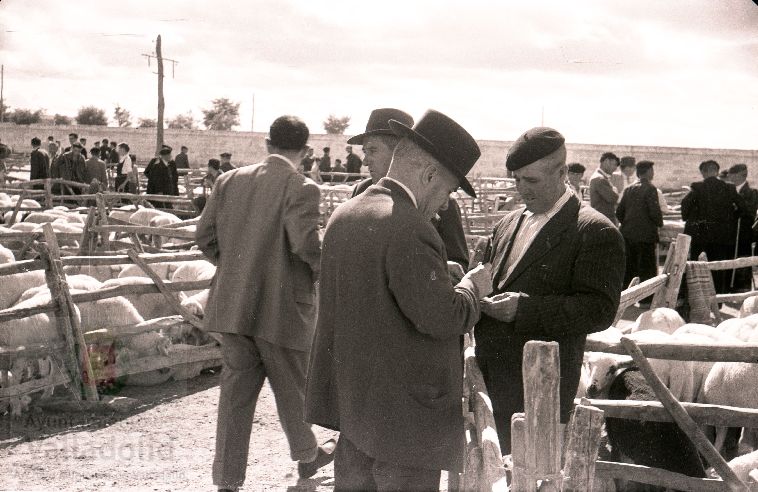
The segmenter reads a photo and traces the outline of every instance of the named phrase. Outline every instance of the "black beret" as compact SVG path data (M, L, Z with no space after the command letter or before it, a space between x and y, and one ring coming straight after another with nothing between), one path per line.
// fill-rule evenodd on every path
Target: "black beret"
M636 163L636 170L640 172L644 172L650 169L654 166L653 162L648 160L644 160Z
M580 163L573 163L568 165L568 172L572 173L576 173L583 174L586 170L585 166L584 166Z
M529 130L520 136L513 144L508 153L506 161L506 168L512 172L533 163L551 154L564 145L565 141L564 137L557 131L551 128L545 127L537 127Z
M728 173L731 174L737 174L745 172L747 172L747 168L746 164L735 164L728 169Z
M167 145L163 145L163 146L159 152L159 155L162 155L171 154L173 150L171 147Z
M219 155L222 157L231 157L232 155L232 154L228 152L224 152Z

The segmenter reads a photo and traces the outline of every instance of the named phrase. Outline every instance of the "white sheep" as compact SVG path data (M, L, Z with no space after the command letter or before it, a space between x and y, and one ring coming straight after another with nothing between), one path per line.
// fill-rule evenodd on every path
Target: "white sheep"
M665 360L659 359L648 359L655 372L661 380L679 401L693 402L696 395L693 367L693 361L687 361ZM676 342L677 340L667 333L659 330L643 330L629 334L628 337L637 342L650 342L655 343Z
M42 229L40 224L23 222L17 222L10 226L10 229L15 232L34 232Z
M728 335L730 335L744 341L748 341L758 329L758 314L754 314L743 318L733 318L724 321L717 326L718 330Z
M0 244L0 264L6 264L15 262L15 256L11 250Z
M24 222L31 223L42 224L47 223L51 223L61 218L61 214L46 212L33 212L24 217Z
M87 275L67 275L66 280L70 290L83 291L94 291L103 287L102 283L96 279ZM35 287L33 287L21 294L16 303L20 303L32 298L40 294L46 293L49 299L49 289L46 284Z
M0 309L6 309L15 304L21 295L30 288L45 285L45 275L43 270L34 270L36 271L23 272L16 274L5 276L0 279Z
M658 330L670 334L685 324L684 320L675 310L668 308L658 308L642 313L637 319L632 327L631 333L643 330Z
M188 297L181 302L181 305L189 310L193 314L199 317L204 317L205 309L207 305L209 293L209 289L205 289L193 295Z
M147 265L163 280L169 280L178 267L180 266L181 262L163 262L159 263L152 263ZM123 267L117 278L134 277L140 277L149 278L142 268L135 264L131 264Z
M89 276L96 279L101 282L118 277L122 269L122 265L73 265L69 266L64 266L63 271L68 275L72 275L81 274Z
M144 319L151 319L176 315L177 313L167 301L163 294L156 292L155 293L135 294L128 294L124 296L136 309ZM133 285L154 285L151 279L144 277L120 277L122 278L108 280L103 283L103 288L108 288L116 286ZM180 302L184 299L184 295L179 291L178 295Z
M758 313L758 296L752 296L745 299L742 304L740 310L739 317L744 318L754 314Z
M180 282L202 280L211 280L214 276L216 272L216 266L205 260L196 260L192 261L183 262L172 275L171 280L173 282ZM192 296L202 291L200 290L184 291L188 296Z
M758 477L756 473L752 473L758 468L758 450L737 457L728 462L729 467L733 470L739 479L746 483L753 482L758 482Z

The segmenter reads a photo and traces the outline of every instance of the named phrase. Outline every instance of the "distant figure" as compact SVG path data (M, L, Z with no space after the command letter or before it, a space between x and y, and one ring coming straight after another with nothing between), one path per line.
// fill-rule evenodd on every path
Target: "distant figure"
M107 191L108 181L106 170L106 165L104 161L100 159L101 147L94 146L90 152L91 157L85 161L85 182L90 184L89 193L95 193Z
M658 228L663 226L663 218L658 202L658 195L655 187L652 183L654 176L654 162L643 160L636 164L636 173L639 180L628 187L624 191L616 212L620 225L620 230L625 242L626 250L626 266L623 286L626 288L634 277L639 277L640 281L645 281L657 275L657 265L656 246L658 242ZM639 302L642 307L650 303L650 297Z
M147 189L146 191L148 195L175 195L176 183L176 169L175 164L171 159L172 149L169 145L164 145L159 152L159 156L151 160L145 168L143 173L147 178ZM157 208L172 208L171 202L152 200L151 201Z
M83 137L79 139L79 141L82 147L82 155L84 159L88 159L87 143L87 139Z
M31 139L32 151L30 157L30 180L45 179L49 177L50 171L50 158L46 151L41 149L41 140L36 137ZM44 184L36 184L32 186L35 189L44 189Z
M352 146L348 145L346 148L347 155L346 160L346 172L351 173L360 173L361 168L362 164L362 160L355 154L353 152ZM351 181L359 179L358 177L349 177L346 181Z
M220 169L220 162L218 159L210 158L207 164L207 173L203 180L204 186L211 190L212 190L218 176L223 173Z
M616 207L618 202L620 190L611 183L611 176L619 165L619 160L617 156L609 151L601 155L600 166L595 172L590 179L590 206L608 218L617 226Z
M636 158L629 156L621 157L619 167L621 178L621 186L619 190L620 193L629 186L637 181L636 168Z
M86 172L85 161L81 153L82 149L81 144L76 140L72 145L69 151L63 153L56 161L56 166L51 168L51 178L59 178L70 181L85 183L85 174ZM80 194L81 190L77 188L72 189L67 186L60 186L59 190L61 194Z
M231 171L238 168L231 163L231 158L232 154L228 152L220 153L221 160L220 161L220 167L221 171L226 172Z
M331 171L335 173L342 173L346 172L346 168L342 164L341 159L335 159L335 164ZM342 182L346 181L346 176L333 176L332 182Z
M300 163L301 171L304 175L307 175L311 172L313 164L316 160L314 156L313 157L314 149L310 145L307 149L305 156L301 159Z
M113 141L110 144L109 160L105 162L108 162L112 164L118 164L120 161L120 156L117 147L117 142Z
M133 163L129 152L130 148L128 144L121 142L117 147L119 160L116 170L115 187L117 192L132 193L136 193L138 181L137 174L137 168Z
M189 169L190 167L188 159L188 147L182 145L180 149L180 153L176 155L176 156L174 161L177 169Z
M51 163L57 158L60 147L59 142L56 142L53 136L47 136L47 152Z
M0 142L0 186L5 184L7 170L5 162L5 159L10 156L10 152L11 152L10 148L6 145Z
M728 178L731 183L735 185L737 191L744 200L749 211L754 215L758 209L758 190L752 188L747 181L748 171L746 164L736 164L728 169ZM753 255L752 244L756 236L753 231L752 222L743 218L739 223L739 236L737 242L737 257L748 257ZM753 285L752 268L748 267L747 268L737 269L734 278L734 284L732 290L736 292L751 291Z
M100 149L99 158L106 163L108 163L110 159L110 154L109 139L102 139L99 149Z
M699 169L704 181L691 183L691 190L681 201L681 214L685 224L684 233L692 237L690 252L690 260L696 260L701 253L705 252L709 261L733 259L735 255L735 250L738 219L752 223L755 214L747 207L744 199L737 191L735 186L719 179L719 164L713 160L708 160L701 163ZM716 293L730 293L731 270L712 271Z
M581 163L572 163L567 166L567 180L571 189L580 201L583 199L581 188L583 185L583 176L586 169Z
M75 143L79 142L79 137L77 133L69 133L68 137L69 143L69 144L64 150L63 148L63 153L68 152L71 150L71 146Z
M323 155L320 159L319 164L319 173L327 173L331 172L331 166L330 147L323 147ZM331 181L331 176L321 176L323 181Z

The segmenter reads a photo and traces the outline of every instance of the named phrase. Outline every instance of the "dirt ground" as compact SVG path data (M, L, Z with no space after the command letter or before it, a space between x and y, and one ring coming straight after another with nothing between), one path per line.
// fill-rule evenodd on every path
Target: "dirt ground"
M219 393L219 374L212 372L189 381L173 382L151 387L125 387L117 395L138 398L143 404L127 415L112 414L104 415L42 411L33 411L16 418L0 417L0 490L144 490L157 491L180 490L214 490L211 481L211 468L215 439L216 412ZM333 489L333 470L330 464L309 480L298 480L296 464L290 461L288 447L278 421L273 395L266 384L260 396L253 428L245 491L285 490L290 491L324 491ZM335 434L330 431L314 428L321 443Z

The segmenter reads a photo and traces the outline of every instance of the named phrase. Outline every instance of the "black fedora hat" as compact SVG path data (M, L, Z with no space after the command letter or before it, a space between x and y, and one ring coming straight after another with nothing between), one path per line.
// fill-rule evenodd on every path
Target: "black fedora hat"
M365 137L373 135L395 135L390 128L388 122L392 119L400 122L408 126L413 126L414 122L413 118L408 114L400 110L392 108L383 108L373 110L370 116L364 133L352 137L346 142L349 144L363 145Z
M421 119L412 128L398 120L390 120L389 124L395 135L411 140L436 159L459 179L461 188L472 197L476 197L474 189L466 178L467 174L481 155L481 151L473 137L460 125L445 115L435 110L428 110Z

